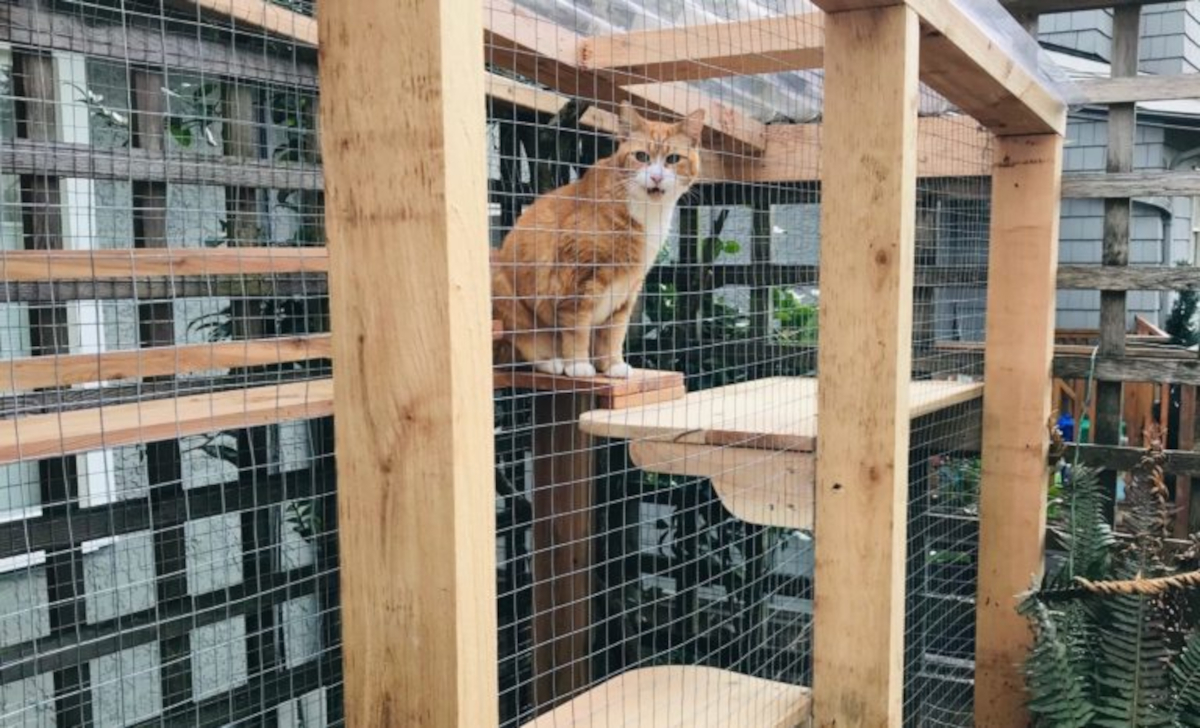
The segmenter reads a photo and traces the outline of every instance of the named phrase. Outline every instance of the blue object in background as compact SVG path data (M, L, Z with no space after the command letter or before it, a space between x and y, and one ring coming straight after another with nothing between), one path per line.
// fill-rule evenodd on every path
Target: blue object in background
M1070 413L1066 412L1060 416L1057 423L1057 427L1061 432L1065 442L1074 442L1074 431L1075 423Z

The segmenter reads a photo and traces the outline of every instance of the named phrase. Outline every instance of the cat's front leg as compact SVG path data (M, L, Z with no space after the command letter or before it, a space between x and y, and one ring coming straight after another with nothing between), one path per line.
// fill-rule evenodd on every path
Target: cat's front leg
M596 369L590 360L589 351L592 333L591 324L592 308L581 306L561 333L561 338L560 346L564 362L564 374L569 377L595 377Z
M623 359L623 348L635 303L631 298L615 311L609 321L599 327L597 331L596 364L599 371L612 378L629 378L633 370Z

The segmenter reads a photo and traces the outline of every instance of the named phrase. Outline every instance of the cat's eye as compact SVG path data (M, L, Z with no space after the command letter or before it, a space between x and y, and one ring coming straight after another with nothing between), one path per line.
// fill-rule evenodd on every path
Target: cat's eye
M636 160L640 163L644 164L648 164L650 161L650 157L648 153L644 151L639 151L634 154Z
M682 157L678 154L671 154L666 157L665 163L669 165L673 165L677 164L682 161Z

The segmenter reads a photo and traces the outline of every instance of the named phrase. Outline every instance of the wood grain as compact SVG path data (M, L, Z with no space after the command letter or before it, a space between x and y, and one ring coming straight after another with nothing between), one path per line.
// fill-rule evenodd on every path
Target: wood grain
M1192 357L1185 359L1154 359L1131 356L1110 356L1097 358L1094 377L1101 382L1155 382L1194 385L1200 385L1200 358ZM1054 376L1066 379L1087 377L1091 366L1090 357L1055 357L1053 368Z
M819 728L902 725L907 490L916 184L919 27L917 15L907 5L833 14L827 18L820 262L822 283L819 407L823 414L816 472L816 593L813 629L814 721Z
M454 0L364 0L319 3L322 151L325 164L334 365L342 631L347 725L360 727L475 728L498 725L495 494L491 361L485 116L481 4Z
M1016 595L1028 589L1031 578L1042 570L1045 526L1048 435L1045 427L1050 414L1050 363L1054 349L1055 273L1057 262L1062 139L1059 135L1004 138L998 141L996 170L993 176L988 288L980 514L979 577L976 618L975 722L983 728L1004 728L1028 723L1022 666L1032 639L1025 619L1016 612Z
M1109 266L1091 265L1065 265L1058 268L1057 287L1061 290L1141 291L1167 291L1200 290L1200 267L1164 265Z
M294 420L329 416L333 411L333 387L330 380L324 379L274 386L266 386L134 403L0 420L0 464L49 458L95 450L146 443Z
M140 248L119 250L51 251L0 251L0 276L5 282L120 280L150 277L256 275L327 272L329 257L326 248L271 247L255 249Z

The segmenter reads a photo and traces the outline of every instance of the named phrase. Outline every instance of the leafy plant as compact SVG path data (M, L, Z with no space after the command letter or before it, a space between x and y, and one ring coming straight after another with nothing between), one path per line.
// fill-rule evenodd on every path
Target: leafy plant
M818 319L818 308L816 304L807 302L804 296L787 287L777 287L772 290L773 317L780 323L781 330L780 339L790 343L798 343L815 345L817 341Z
M1029 620L1035 636L1034 647L1025 665L1030 710L1036 725L1050 727L1101 726L1119 728L1150 726L1196 726L1200 694L1200 632L1176 593L1200 582L1180 573L1188 556L1170 555L1163 546L1170 522L1170 504L1162 470L1162 438L1156 430L1146 433L1149 445L1127 488L1125 530L1118 539L1103 518L1104 499L1096 473L1078 466L1064 481L1062 515L1053 526L1067 548L1068 558L1057 572L1051 574L1023 600L1019 611Z
M317 514L312 501L292 501L285 507L284 520L302 538L310 544L314 541L321 528L321 518Z
M183 147L192 147L197 138L203 139L210 147L219 148L222 144L212 129L213 125L224 116L224 102L220 84L212 82L197 84L185 82L179 84L177 91L164 86L161 91L175 102L174 107L179 109L181 113L169 115L167 122L168 131L178 144Z
M1192 289L1179 291L1164 328L1171 336L1174 343L1184 346L1193 346L1200 343L1200 325L1197 321L1197 312L1200 307L1200 291ZM1189 264L1185 261L1181 261L1177 265L1185 266Z

